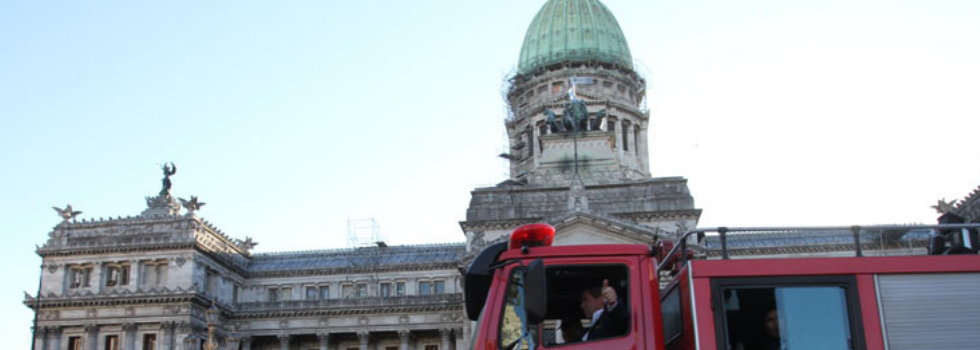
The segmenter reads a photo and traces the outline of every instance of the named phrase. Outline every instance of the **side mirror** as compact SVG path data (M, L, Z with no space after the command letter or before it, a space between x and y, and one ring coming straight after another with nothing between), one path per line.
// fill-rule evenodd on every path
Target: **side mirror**
M537 325L542 323L545 319L547 303L547 298L546 277L544 264L542 259L536 259L527 266L524 278L524 307L527 320L530 325Z

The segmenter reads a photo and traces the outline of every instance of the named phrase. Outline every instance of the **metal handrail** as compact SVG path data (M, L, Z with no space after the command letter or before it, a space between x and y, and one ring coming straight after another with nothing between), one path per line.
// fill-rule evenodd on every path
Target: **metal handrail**
M685 264L687 260L687 240L691 235L715 232L719 233L719 240L722 247L722 259L730 259L727 247L727 234L738 232L758 232L799 231L849 231L853 233L856 257L863 257L860 239L860 230L905 230L930 229L934 230L953 229L980 229L980 223L972 224L945 224L923 225L894 225L846 226L822 226L800 227L726 227L698 228L686 231L679 239L679 244L675 245L665 256L665 260L658 263L657 272L663 271L666 266L670 261L669 257L673 256L679 248L682 252L681 259L681 264Z

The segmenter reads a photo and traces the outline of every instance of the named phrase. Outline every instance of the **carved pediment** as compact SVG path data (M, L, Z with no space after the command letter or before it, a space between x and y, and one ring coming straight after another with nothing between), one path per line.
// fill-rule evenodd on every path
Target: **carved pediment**
M547 221L556 227L556 235L554 245L612 244L641 244L648 245L654 242L655 233L648 228L632 223L598 214L586 212L573 212Z

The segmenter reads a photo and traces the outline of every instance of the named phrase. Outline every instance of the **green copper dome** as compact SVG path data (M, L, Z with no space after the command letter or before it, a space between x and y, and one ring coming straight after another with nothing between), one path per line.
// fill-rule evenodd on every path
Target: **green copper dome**
M632 63L630 51L624 35L612 13L599 0L549 0L536 15L528 28L521 51L518 67L519 74L524 74L547 65L569 61L595 61L617 64L632 68Z

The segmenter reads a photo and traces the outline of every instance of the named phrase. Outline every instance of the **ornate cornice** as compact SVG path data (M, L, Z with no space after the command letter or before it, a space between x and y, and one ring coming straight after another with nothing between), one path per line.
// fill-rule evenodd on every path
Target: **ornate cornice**
M246 273L248 278L290 277L327 275L369 273L392 272L402 272L432 270L447 269L456 269L456 261L443 263L431 263L396 265L383 265L348 267L309 269L280 270L251 272Z
M201 299L203 303L207 302L196 291L184 290L164 290L157 292L116 292L95 294L90 292L57 297L49 296L41 298L40 305L41 309L53 308L78 307L107 306L111 307L127 305L166 304L192 301L196 298ZM35 306L35 298L25 298L24 304L32 310Z
M610 214L612 217L629 220L637 222L650 221L660 219L698 219L703 211L700 209L690 209L688 210L658 211L642 212L614 213Z
M526 224L539 222L545 219L542 217L534 217L528 218L502 220L470 221L460 221L459 224L464 231L483 230L505 230L514 228Z

